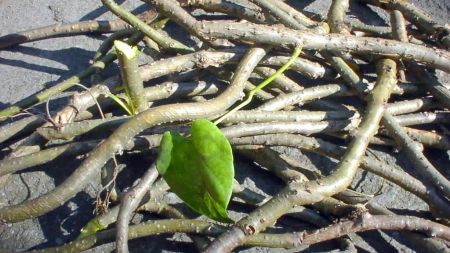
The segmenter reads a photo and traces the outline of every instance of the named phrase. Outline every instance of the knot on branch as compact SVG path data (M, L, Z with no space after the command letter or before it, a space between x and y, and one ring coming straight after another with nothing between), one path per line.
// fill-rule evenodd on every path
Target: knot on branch
M251 235L255 234L256 230L254 226L249 224L245 224L247 225L244 225L244 229L243 230L246 235Z

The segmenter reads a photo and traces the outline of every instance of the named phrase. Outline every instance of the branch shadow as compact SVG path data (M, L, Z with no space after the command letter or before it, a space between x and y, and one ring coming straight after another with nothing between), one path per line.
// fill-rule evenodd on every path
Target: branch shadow
M376 11L371 7L363 3L357 2L358 1L353 1L350 5L349 9L349 13L346 15L355 17L364 23L371 25L377 25L384 26L389 25L383 17L382 12L378 12Z
M298 10L302 10L317 0L310 0L296 1L290 0L285 2L287 3L287 4L297 9Z
M93 20L108 12L109 10L103 5L99 7L84 15L84 16L80 18L80 21L84 21ZM115 2L120 5L121 4L125 2L125 0L116 0Z
M24 46L20 46L8 51L19 53L25 55L44 59L56 62L57 64L42 64L42 60L35 60L32 58L28 58L20 60L12 59L7 59L0 56L0 62L4 65L6 65L24 69L48 74L57 76L56 80L52 80L45 83L46 88L50 87L66 79L71 76L84 70L90 65L89 60L92 59L94 52L77 47L55 50L48 50ZM9 105L2 103L0 107L3 108ZM59 67L59 63L64 66ZM35 96L35 94L30 96Z
M91 195L86 190L80 192L59 207L48 213L37 218L42 235L36 234L32 234L30 240L36 240L42 236L44 240L39 240L43 243L39 243L29 250L36 250L63 244L63 243L74 240L78 235L81 229L92 217L94 207ZM51 178L56 186L60 185L78 166L82 160L68 158L55 160L45 165L30 168L26 170L24 176L27 172L38 171L45 171L41 174L32 173L32 175L39 178L37 179L39 183L43 177ZM38 189L40 196L53 189L52 184L44 183L40 185ZM37 186L27 185L32 191ZM89 186L85 188L91 188Z
M61 75L67 74L69 72L78 72L84 69L89 65L89 61L95 52L77 47L73 47L62 49L54 50L50 50L44 49L25 46L19 46L9 51L16 53L19 53L24 55L42 58L56 62L66 66L67 70L59 68L51 67L47 66L43 66L38 63L26 62L22 60L18 60L6 59L2 58L2 64L18 67L41 72L50 74Z
M98 18L108 12L109 12L108 8L102 5L102 6L99 7L93 10L82 17L81 17L79 21L84 21L93 20ZM149 5L145 4L143 4L133 10L129 10L134 14L137 14L149 9ZM124 3L126 1L124 0L116 0L115 2L120 5Z
M388 241L382 236L380 232L376 230L371 230L373 231L369 231L358 233L361 237L367 243L374 249L375 249L375 252L398 252L398 249L397 249Z

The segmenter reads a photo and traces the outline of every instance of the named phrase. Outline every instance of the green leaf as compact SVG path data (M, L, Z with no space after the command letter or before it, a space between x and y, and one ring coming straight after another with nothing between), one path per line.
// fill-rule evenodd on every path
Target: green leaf
M173 148L172 136L170 132L165 132L161 140L159 150L159 154L156 162L156 166L158 171L161 175L164 175L166 170L170 166L172 147Z
M191 138L184 137L174 132L166 132L162 137L160 151L157 162L157 167L172 190L176 194L189 206L194 210L215 220L223 222L232 222L228 215L226 210L231 197L234 174L233 159L231 146L223 134L214 124L207 120L201 119L194 122L191 129Z
M233 163L233 158L231 146L226 138L216 125L205 119L200 119L193 122L191 130L192 141L195 148L199 154L200 161L205 169L203 172L206 179L205 182L208 192L214 200L218 203L220 207L226 208L231 197L234 174Z
M120 98L115 95L111 93L107 94L106 96L111 98L125 110L130 116L134 115L133 111L132 113L132 108L131 108L127 105L130 103L125 104Z

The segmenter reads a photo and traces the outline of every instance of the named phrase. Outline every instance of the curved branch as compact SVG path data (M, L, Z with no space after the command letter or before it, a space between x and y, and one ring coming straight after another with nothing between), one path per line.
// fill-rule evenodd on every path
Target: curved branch
M313 244L328 240L334 239L351 233L368 231L377 229L384 230L401 230L422 232L431 236L448 240L450 239L450 229L440 224L416 217L395 215L378 215L372 216L367 214L358 219L337 223L325 228L299 233L271 234L261 234L249 236L246 245L251 246L278 248L297 248L303 245ZM201 234L211 236L217 236L224 231L223 227L204 221L199 220L179 219L165 220L147 221L140 224L131 226L128 235L130 239L135 239L156 234L181 232L195 234ZM60 252L80 252L111 241L114 237L115 230L111 229L100 232L82 239L78 239L61 246L42 250L34 251L39 253Z
M411 216L381 215L377 215L373 216L369 214L366 214L361 217L353 221L346 221L332 225L326 228L316 230L300 234L299 239L301 243L309 244L321 242L352 233L376 229L387 230L400 230L419 231L426 234L431 237L438 237L446 240L450 240L450 228L443 225L420 218Z
M221 113L237 101L240 97L246 81L259 61L265 54L265 50L258 48L254 48L248 52L237 68L236 73L230 86L218 97L212 100L201 103L191 103L167 105L149 109L139 114L131 120L121 126L106 140L90 153L89 157L81 164L75 172L60 185L50 192L45 195L32 200L28 200L20 204L12 206L4 207L0 209L0 220L7 222L15 222L42 215L54 209L62 204L77 193L82 190L87 183L110 158L117 152L122 151L127 143L136 135L143 130L153 125L178 120L191 120L196 118L212 116Z

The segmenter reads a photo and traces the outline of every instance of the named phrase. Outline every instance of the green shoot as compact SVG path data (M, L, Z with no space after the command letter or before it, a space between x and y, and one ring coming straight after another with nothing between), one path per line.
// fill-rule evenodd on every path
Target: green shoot
M134 115L132 111L132 107L131 109L128 105L128 102L127 104L122 101L122 99L121 99L117 96L111 93L109 94L106 95L106 96L111 98L112 99L124 109L130 116Z
M243 102L215 121L214 124L216 125L223 121L225 118L239 110L250 103L252 100L255 94L266 86L278 77L292 65L296 59L300 54L302 49L301 47L296 47L294 51L289 60L272 75L270 76L265 80L259 84L252 90L251 90L247 96L247 97Z

